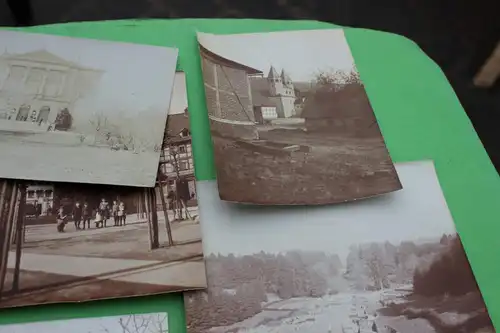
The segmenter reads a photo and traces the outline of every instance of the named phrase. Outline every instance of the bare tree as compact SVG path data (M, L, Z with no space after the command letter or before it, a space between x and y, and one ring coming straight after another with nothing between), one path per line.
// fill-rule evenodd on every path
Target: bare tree
M325 87L332 87L336 89L339 89L347 85L354 84L361 84L359 73L354 67L351 71L344 71L338 70L332 71L326 70L320 71L315 74L314 80L317 85Z
M101 112L100 113L96 113L93 118L89 120L89 122L92 126L94 131L95 131L94 136L94 144L96 144L97 140L98 137L103 134L108 123L108 117Z
M119 322L123 333L168 333L167 313L155 313L153 314L142 314L140 315L134 314L124 317L120 317Z

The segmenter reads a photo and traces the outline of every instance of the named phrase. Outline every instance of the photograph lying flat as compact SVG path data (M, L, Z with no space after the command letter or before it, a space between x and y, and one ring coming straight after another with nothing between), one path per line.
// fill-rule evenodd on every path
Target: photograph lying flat
M185 300L188 333L275 333L429 333L452 332L494 332L492 324L447 206L432 162L409 162L395 165L404 188L400 191L355 203L315 207L259 207L222 202L218 197L215 182L198 182L198 193L203 221L202 229L208 281L208 290L186 293Z
M111 42L8 31L0 31L2 46L0 50L0 154L7 157L0 160L0 177L16 179L153 187L155 181L163 136L169 107L177 59L177 50L172 48Z
M6 181L0 182L0 206L6 207L0 214L0 300L0 307L10 307L44 303L86 301L90 300L172 292L206 287L206 274L204 265L191 144L184 73L177 73L171 110L161 157L157 184L154 189L90 184Z
M132 314L128 315L100 317L77 319L59 320L18 324L4 325L0 326L0 333L66 333L70 332L75 333L168 333L168 317L167 313L150 313L146 314Z
M335 203L364 198L399 190L401 186L346 40L342 29L228 35L198 34L207 106L214 148L218 185L221 199L234 202L260 204L307 205Z

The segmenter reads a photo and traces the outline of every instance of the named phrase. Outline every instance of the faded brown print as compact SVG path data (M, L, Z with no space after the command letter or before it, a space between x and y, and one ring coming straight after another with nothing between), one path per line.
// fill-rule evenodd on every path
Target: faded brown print
M309 208L306 215L301 207L260 207L223 202L217 196L216 184L204 182L198 187L204 226L204 247L206 259L208 289L186 293L185 302L188 333L476 333L495 332L491 320L442 194L432 163L425 162L395 164L405 190L351 204L343 204Z
M79 301L150 294L204 288L206 283L192 154L184 73L177 73L174 88L174 95L162 151L157 184L154 189L144 189L88 184L60 183L33 183L5 180L0 183L0 307L7 307L56 302Z
M0 159L0 177L12 179L117 185L124 186L153 187L156 179L157 169L174 80L177 50L173 49L143 45L119 43L9 31L1 31L0 37L4 43L0 52L0 155L10 157Z
M341 30L313 32L297 32L220 36L200 33L199 38L206 97L212 135L220 196L223 200L246 203L265 204L325 204L359 199L398 190L401 186L364 88ZM339 57L317 59L311 56L320 51L339 53ZM284 43L294 43L302 47L289 53ZM267 47L273 50L259 54L259 49ZM297 61L292 63L284 57ZM309 39L317 42L308 44Z

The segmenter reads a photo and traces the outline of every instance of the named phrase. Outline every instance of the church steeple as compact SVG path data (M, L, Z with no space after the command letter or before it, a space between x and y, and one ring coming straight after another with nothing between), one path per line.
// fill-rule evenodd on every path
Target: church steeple
M268 75L268 80L276 79L280 79L280 77L278 73L274 67L274 66L271 65Z

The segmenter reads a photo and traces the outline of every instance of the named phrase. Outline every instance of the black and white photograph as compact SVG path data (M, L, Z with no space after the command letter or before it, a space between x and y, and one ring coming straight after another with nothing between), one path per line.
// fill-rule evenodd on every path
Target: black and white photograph
M160 313L133 314L117 316L95 317L37 322L5 325L0 326L0 333L41 333L39 332L62 333L72 332L75 333L168 333L168 314L164 312Z
M158 170L158 180L155 188L143 188L90 184L8 181L0 181L0 282L0 308L58 302L71 302L172 292L203 288L207 286L195 180L184 73L178 72L176 78L172 104Z
M0 160L0 177L16 179L147 187L154 186L176 69L177 49L164 47L93 40L11 31L1 31L0 64L0 155L5 157Z
M404 188L400 191L354 203L312 207L258 207L225 202L218 199L216 182L199 182L198 193L203 220L204 250L207 271L208 289L184 294L188 333L434 333L457 332L478 333L495 332L487 310L448 209L432 161L397 163L396 168Z
M206 101L211 130L220 198L226 201L266 205L315 205L336 203L370 197L399 190L401 186L369 100L342 29L224 35L198 33Z

